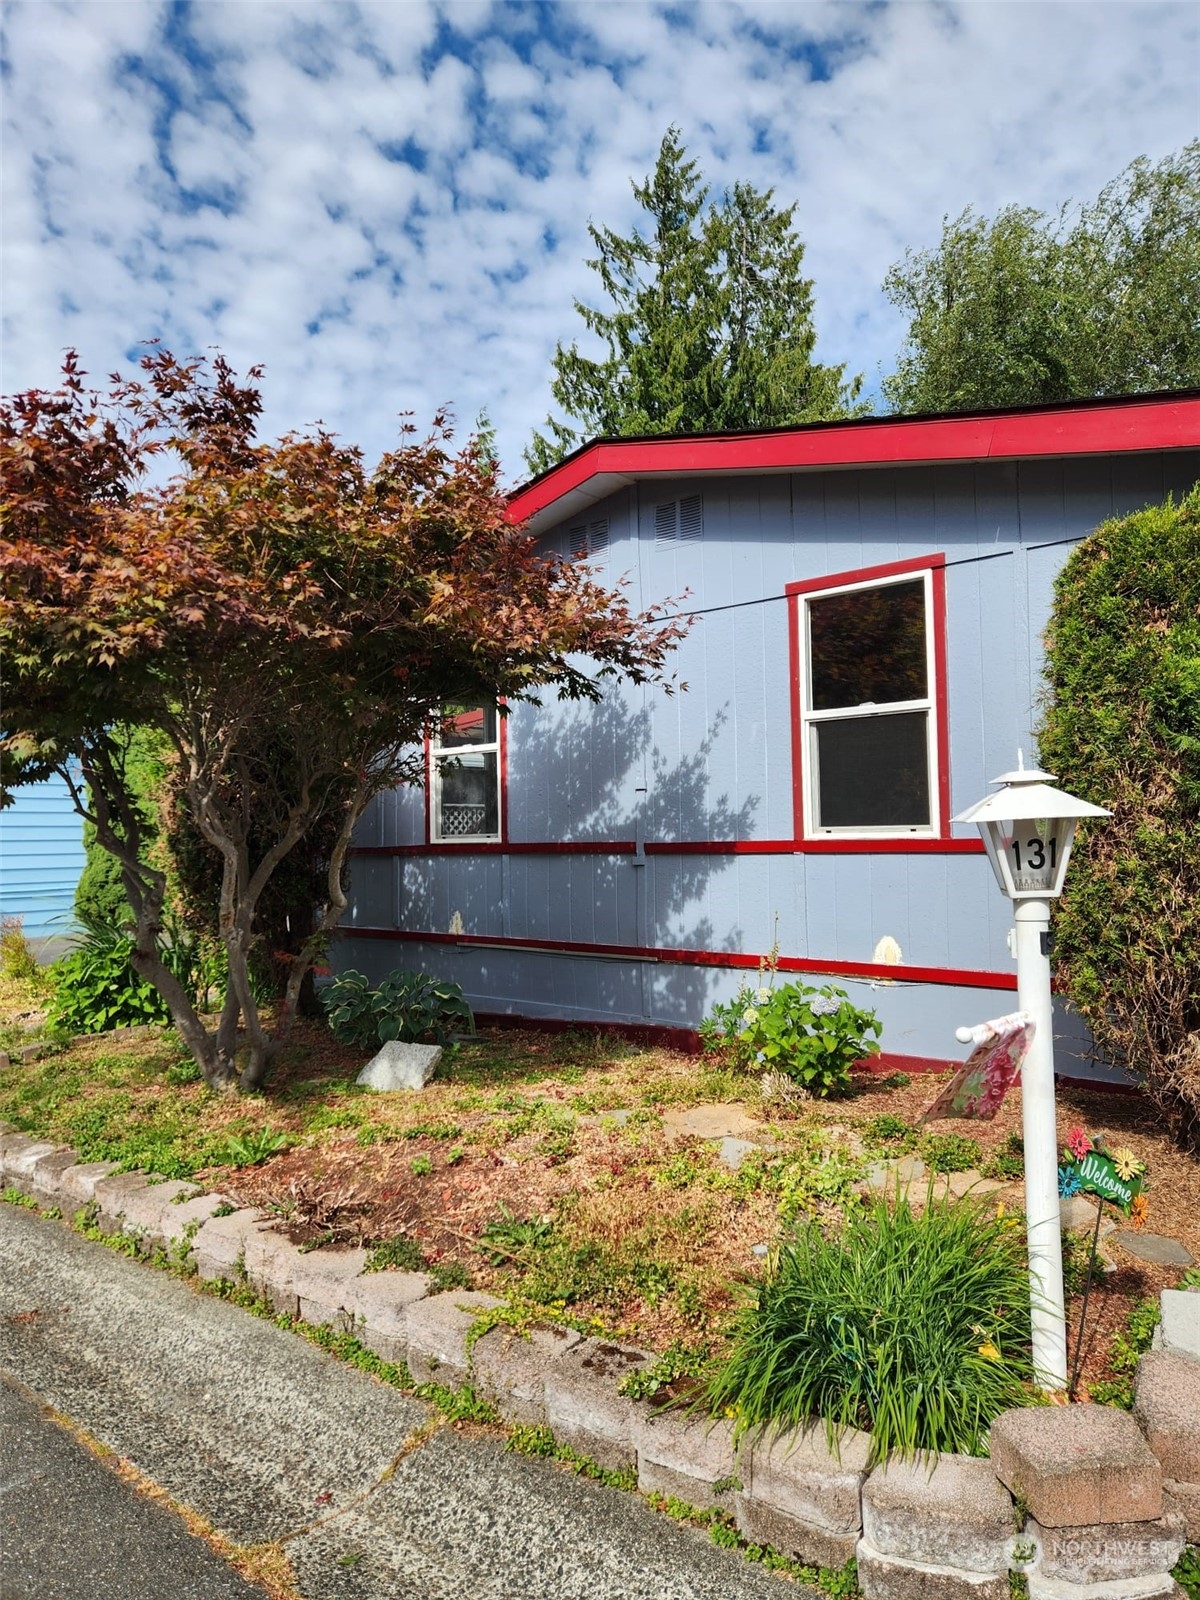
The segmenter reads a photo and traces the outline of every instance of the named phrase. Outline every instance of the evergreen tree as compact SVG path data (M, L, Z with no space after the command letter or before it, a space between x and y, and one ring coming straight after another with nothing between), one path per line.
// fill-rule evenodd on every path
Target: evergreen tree
M524 459L533 472L543 471L588 437L693 432L777 425L846 415L854 405L861 380L845 381L844 367L813 364L812 283L801 274L804 246L794 228L794 207L776 208L772 194L742 184L711 205L696 162L687 158L677 127L664 135L653 174L632 189L651 225L626 237L606 227L588 224L598 254L587 263L597 274L611 310L574 303L588 330L608 347L600 360L583 355L575 343L555 349L552 394L569 421L547 418L548 435L536 433Z
M893 410L910 413L981 408L1200 385L1200 141L1195 141L1155 166L1141 157L1105 187L1093 202L1052 216L1027 208L1006 206L992 222L968 209L953 221L944 220L941 242L935 249L908 253L886 276L884 291L911 319L896 372L884 380L883 391Z

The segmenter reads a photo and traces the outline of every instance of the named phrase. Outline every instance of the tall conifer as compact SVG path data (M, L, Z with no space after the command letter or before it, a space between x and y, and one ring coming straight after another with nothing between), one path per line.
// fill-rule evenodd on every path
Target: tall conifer
M552 394L569 421L548 417L546 434L535 433L525 459L532 472L544 471L586 438L747 428L843 416L853 408L861 380L845 381L843 365L828 367L813 363L812 282L801 274L804 246L794 227L794 208L775 207L772 194L742 183L711 205L696 162L687 157L678 128L671 127L662 140L654 172L632 189L650 224L624 237L607 227L588 224L598 254L586 263L598 274L609 310L574 302L586 328L608 348L598 360L581 353L576 342L555 349Z

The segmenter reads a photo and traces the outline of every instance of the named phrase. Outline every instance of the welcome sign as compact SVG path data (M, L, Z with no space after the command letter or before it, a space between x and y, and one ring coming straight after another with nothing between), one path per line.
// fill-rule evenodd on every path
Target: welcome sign
M1093 1194L1112 1204L1128 1215L1135 1200L1144 1190L1143 1168L1130 1151L1118 1150L1115 1156L1104 1149L1099 1139L1091 1141L1073 1134L1074 1147L1063 1150L1064 1165L1060 1167L1060 1192L1071 1193L1083 1192Z

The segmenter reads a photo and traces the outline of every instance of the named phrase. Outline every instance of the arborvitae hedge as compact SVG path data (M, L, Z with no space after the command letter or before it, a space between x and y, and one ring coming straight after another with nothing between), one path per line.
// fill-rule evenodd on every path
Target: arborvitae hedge
M1056 920L1056 981L1089 1023L1101 1056L1144 1078L1146 1090L1183 1143L1200 1153L1200 488L1199 484L1181 502L1155 506L1104 524L1074 551L1056 582L1054 611L1047 637L1047 671L1052 694L1040 735L1040 758L1066 789L1112 809L1114 817L1082 826Z

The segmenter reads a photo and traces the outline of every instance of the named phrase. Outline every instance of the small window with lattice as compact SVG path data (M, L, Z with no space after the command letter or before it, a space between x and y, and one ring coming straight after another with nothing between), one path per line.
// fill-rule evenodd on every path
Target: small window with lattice
M430 735L431 824L433 840L440 842L500 839L500 761L499 716L495 706L449 707Z

